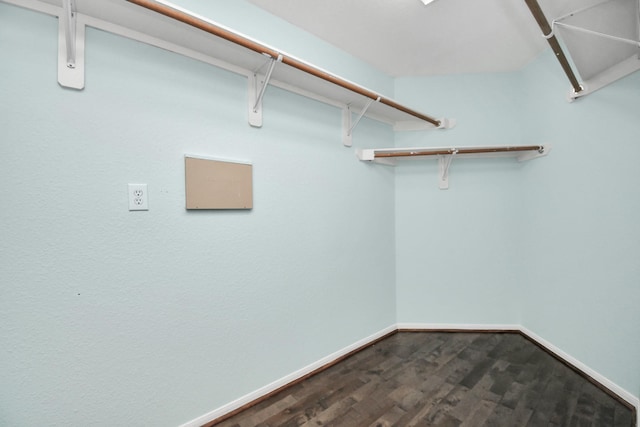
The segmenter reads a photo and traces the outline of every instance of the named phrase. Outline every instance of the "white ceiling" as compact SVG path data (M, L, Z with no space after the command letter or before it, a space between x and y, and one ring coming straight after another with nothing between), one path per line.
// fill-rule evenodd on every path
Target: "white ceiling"
M407 76L510 71L522 68L543 50L547 45L524 0L438 0L426 6L419 0L248 0L253 4L340 48L391 76ZM598 1L594 0L541 0L540 3L549 21L560 15Z

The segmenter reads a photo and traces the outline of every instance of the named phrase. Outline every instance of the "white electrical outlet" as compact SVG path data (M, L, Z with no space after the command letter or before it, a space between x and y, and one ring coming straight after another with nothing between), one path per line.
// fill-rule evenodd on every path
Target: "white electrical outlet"
M148 210L148 197L147 184L128 184L129 204L129 211L144 211Z

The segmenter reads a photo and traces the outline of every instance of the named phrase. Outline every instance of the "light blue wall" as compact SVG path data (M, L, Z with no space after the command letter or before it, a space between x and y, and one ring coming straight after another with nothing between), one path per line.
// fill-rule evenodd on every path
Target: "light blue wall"
M510 160L454 160L450 170L450 190L437 189L437 162L423 161L396 167L396 236L397 306L399 322L478 324L494 323L521 324L638 397L640 392L640 224L637 219L640 208L640 172L636 162L640 158L638 102L640 98L640 74L633 75L574 103L567 103L568 83L551 52L547 52L520 72L507 74L398 79L396 86L396 98L417 103L427 111L432 104L459 120L459 126L449 132L418 135L397 135L397 146L431 146L527 143L551 143L553 148L548 157L520 164Z
M635 395L640 397L640 221L640 169L637 164L640 157L640 72L632 75L573 103L567 103L563 97L570 88L552 54L548 53L527 68L523 74L528 102L526 132L538 134L541 140L551 142L554 148L549 156L524 172L524 188L527 193L522 236L522 256L529 260L524 269L522 303L523 325L551 342Z
M341 110L270 87L265 98L264 128L255 130L247 125L245 78L164 51L91 29L87 32L86 89L80 92L61 88L56 82L57 20L0 3L0 130L0 236L0 425L103 426L154 425L175 426L202 415L395 323L393 172L361 164L341 142ZM183 156L185 152L253 162L254 168L254 207L253 211L185 212ZM354 137L354 146L387 146L394 139L389 127L364 119ZM127 211L127 182L149 184L149 212Z
M518 292L520 208L524 195L521 190L522 171L532 165L516 163L511 159L484 160L454 159L450 167L448 191L438 189L438 166L435 158L402 163L396 167L396 253L398 321L403 322L472 324L503 323L513 324L519 322ZM396 146L464 146L517 144L528 139L520 131L517 86L520 78L515 74L467 75L422 78L400 78L396 84L396 97L425 111L441 110L440 114L458 119L458 125L453 130L397 134Z

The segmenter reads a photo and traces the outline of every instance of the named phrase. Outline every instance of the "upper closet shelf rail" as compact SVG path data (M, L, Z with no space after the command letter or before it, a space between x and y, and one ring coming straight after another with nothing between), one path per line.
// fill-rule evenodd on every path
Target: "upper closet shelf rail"
M295 91L297 87L300 93L316 98L315 94L332 99L333 89L327 90L326 82L349 92L346 102L342 94L334 98L343 106L343 144L351 146L351 134L361 117L365 115L392 124L396 130L413 129L444 129L453 127L455 123L454 119L436 118L407 107L379 94L298 59L225 28L205 18L198 16L162 0L126 0L129 2L209 34L240 47L258 54L268 61L268 71L265 76L258 75L257 71L253 73L254 82L250 81L250 85L259 86L250 96L255 102L250 111L250 125L255 126L262 126L261 109L261 98L267 85L276 82L270 80L281 80L278 86ZM356 120L352 122L352 112L359 115ZM301 77L300 73L312 77L312 79Z
M115 0L110 8L105 6L106 1L83 0L0 0L0 3L6 3L58 17L58 81L61 86L82 90L85 84L85 28L90 27L138 41L206 63L231 72L247 77L247 107L249 124L254 127L262 126L262 105L269 85L339 108L342 114L342 144L351 146L352 134L363 116L393 126L394 130L416 130L447 129L455 126L455 120L433 117L400 104L393 100L256 41L163 0Z

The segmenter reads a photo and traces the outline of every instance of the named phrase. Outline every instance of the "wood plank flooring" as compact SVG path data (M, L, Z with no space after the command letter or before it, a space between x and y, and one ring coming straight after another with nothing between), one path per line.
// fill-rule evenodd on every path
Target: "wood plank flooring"
M399 332L361 351L324 371L286 389L230 418L214 424L220 427L315 426L415 426L468 427L482 426L501 427L594 426L635 427L635 415L631 409L597 387L518 333L416 332Z

